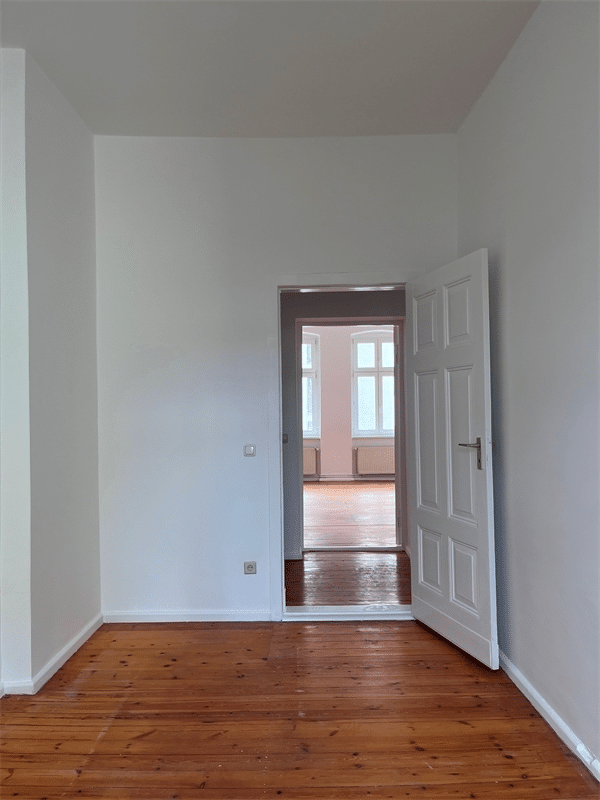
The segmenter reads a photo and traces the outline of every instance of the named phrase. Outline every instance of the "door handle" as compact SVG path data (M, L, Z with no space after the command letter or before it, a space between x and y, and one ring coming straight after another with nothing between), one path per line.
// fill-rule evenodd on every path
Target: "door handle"
M481 454L481 437L477 437L476 441L477 442L473 444L469 443L458 443L458 446L472 448L477 449L477 469L481 470L483 469L482 465Z

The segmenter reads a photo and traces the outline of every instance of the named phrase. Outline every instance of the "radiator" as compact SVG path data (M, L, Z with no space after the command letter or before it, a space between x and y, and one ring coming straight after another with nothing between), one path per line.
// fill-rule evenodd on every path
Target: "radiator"
M365 446L353 448L353 466L355 475L391 475L395 474L395 454L393 446Z
M303 447L303 476L320 476L320 449L315 447Z

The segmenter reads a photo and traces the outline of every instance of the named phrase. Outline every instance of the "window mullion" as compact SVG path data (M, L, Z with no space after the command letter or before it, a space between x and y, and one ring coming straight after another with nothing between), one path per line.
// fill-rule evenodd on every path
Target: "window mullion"
M376 430L378 434L382 432L382 409L381 405L382 401L381 386L381 375L380 370L377 370L376 379L376 407L377 411L376 426Z

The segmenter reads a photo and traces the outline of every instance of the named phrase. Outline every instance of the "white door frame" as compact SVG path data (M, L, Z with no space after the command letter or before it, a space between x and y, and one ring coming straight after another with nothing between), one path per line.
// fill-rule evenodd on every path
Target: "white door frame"
M269 326L269 381L267 389L267 408L269 423L268 460L270 545L270 617L274 620L310 620L413 619L409 606L396 606L393 611L387 606L368 606L336 607L334 611L326 607L321 610L291 612L286 609L284 592L283 505L282 437L283 431L281 393L282 384L281 369L281 347L280 290L288 288L314 288L318 291L337 290L372 287L376 289L386 286L398 287L421 273L412 271L403 274L381 273L311 273L303 275L285 275L266 281L265 293L272 298Z

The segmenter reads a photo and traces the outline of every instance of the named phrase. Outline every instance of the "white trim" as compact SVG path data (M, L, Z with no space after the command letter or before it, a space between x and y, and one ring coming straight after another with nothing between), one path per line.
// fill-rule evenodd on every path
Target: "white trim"
M395 430L383 428L383 417L382 380L384 376L395 378L397 369L397 360L394 354L392 367L382 367L382 343L388 343L394 345L394 324L384 325L371 326L369 330L361 330L351 335L351 429L352 439L371 438L395 438ZM358 377L373 377L375 382L375 416L376 428L363 431L358 428L358 415L359 411L358 394ZM373 344L375 352L374 367L358 367L358 344Z
M175 611L164 612L151 610L141 611L121 611L105 612L104 617L105 623L140 622L218 622L237 621L252 622L271 621L271 616L268 610L252 611L237 610L233 611L222 610L218 611L205 611L193 609L184 609Z
M321 384L320 353L321 349L320 340L321 338L319 334L304 331L303 325L301 328L301 347L308 343L311 347L312 355L312 366L309 368L305 368L302 361L303 356L300 357L301 398L302 434L303 440L308 438L321 440ZM304 391L303 382L304 378L311 378L313 381L313 393L312 406L314 431L305 431L304 426Z
M345 620L354 621L393 620L410 621L414 620L411 610L411 605L377 604L368 604L360 606L289 606L284 610L283 621L341 621Z
M14 695L12 694L20 695L24 694L27 695L31 695L35 694L33 681L29 680L30 681L6 681L4 684L4 691L6 695Z
M52 658L48 662L30 681L6 681L3 686L5 694L36 694L45 684L68 660L100 627L104 621L102 614L98 614Z
M382 473L373 475L367 474L363 475L341 476L319 476L319 482L322 483L328 482L349 483L356 482L360 483L367 482L377 482L375 483L387 482L394 483L392 473Z
M508 676L552 728L569 749L577 756L597 780L600 780L600 759L593 754L560 716L523 674L501 650L500 653L500 664Z
M395 270L384 273L332 273L320 272L273 276L265 276L263 287L266 296L270 298L267 324L269 329L268 340L270 355L270 367L265 387L267 395L269 427L268 440L268 467L270 548L270 583L271 607L270 620L282 620L286 612L283 588L284 570L282 460L281 347L280 292L287 287L319 287L319 291L331 287L338 289L360 286L394 286L399 288L418 274L411 270L407 271L400 265Z
M308 546L303 549L303 553L320 552L364 552L366 551L371 553L376 552L388 553L392 552L396 553L404 551L403 545L387 546L379 546L375 545L357 546L339 546L331 545L329 546Z
M275 279L277 286L285 289L305 287L316 287L318 291L338 291L360 287L361 289L372 288L376 290L381 287L401 288L409 281L419 276L420 272L416 270L404 271L400 266L392 271L373 273L365 272L361 273L357 272L311 272L282 275Z
M325 475L319 475L319 481L322 482L334 481L341 482L351 482L355 479L355 475L341 474L329 474Z

